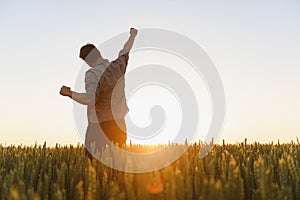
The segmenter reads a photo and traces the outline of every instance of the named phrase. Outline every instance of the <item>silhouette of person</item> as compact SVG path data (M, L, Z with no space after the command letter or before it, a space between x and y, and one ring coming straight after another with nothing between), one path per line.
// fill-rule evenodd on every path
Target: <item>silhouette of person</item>
M81 47L79 57L83 59L91 68L85 72L85 93L80 93L72 91L70 87L62 86L60 92L61 95L69 97L80 104L87 105L88 126L86 132L85 142L86 152L90 159L92 158L93 148L101 153L104 146L112 142L117 144L120 146L126 145L126 125L124 117L128 112L128 108L125 96L125 83L124 76L127 66L129 57L129 53L132 48L137 32L136 28L130 28L130 36L123 48L119 53L119 57L111 62L108 60L103 58L99 50L92 44L87 44Z

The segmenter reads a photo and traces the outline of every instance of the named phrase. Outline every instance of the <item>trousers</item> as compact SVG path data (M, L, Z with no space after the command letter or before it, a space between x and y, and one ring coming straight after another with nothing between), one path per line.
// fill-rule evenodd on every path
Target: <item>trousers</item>
M92 157L92 153L96 153L92 151L95 151L102 152L103 147L107 146L105 145L117 144L121 147L126 144L127 135L126 132L126 126L125 119L117 119L119 120L114 120L102 122L98 124L96 123L89 123L86 132L85 143L86 153L90 159Z

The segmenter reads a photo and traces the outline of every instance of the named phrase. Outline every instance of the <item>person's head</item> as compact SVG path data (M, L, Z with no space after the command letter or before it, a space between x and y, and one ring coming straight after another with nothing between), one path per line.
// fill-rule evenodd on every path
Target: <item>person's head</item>
M100 59L102 59L100 51L92 44L87 44L81 47L79 57L83 59L89 66L94 67Z

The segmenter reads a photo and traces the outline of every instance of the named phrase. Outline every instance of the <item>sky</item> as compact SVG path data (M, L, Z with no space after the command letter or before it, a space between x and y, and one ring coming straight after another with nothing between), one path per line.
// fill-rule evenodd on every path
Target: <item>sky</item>
M88 42L94 43L99 45L114 36L127 31L132 26L139 28L158 28L171 30L183 34L199 44L213 61L223 82L226 98L226 118L220 138L231 143L240 142L247 138L250 143L255 141L264 142L289 142L296 139L300 134L300 78L300 5L299 1L256 1L177 1L104 1L30 1L24 2L0 0L0 67L0 91L1 95L0 108L0 141L3 145L18 144L29 145L46 141L49 145L62 144L76 144L80 141L74 120L73 104L70 99L59 96L59 89L63 84L74 88L75 82L83 63L78 57L80 47ZM137 58L137 53L132 59Z

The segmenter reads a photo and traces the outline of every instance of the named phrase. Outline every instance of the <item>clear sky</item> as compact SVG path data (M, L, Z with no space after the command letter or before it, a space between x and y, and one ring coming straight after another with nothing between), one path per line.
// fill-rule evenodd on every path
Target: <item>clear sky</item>
M242 141L245 137L250 141L270 142L279 140L283 142L294 140L300 135L300 77L300 1L255 1L174 1L101 1L47 1L26 1L0 0L0 60L1 64L0 79L1 100L0 105L0 144L33 144L45 141L49 144L76 144L79 140L77 135L73 118L73 105L71 101L58 95L60 87L64 84L73 87L82 62L78 57L79 47L88 42L100 44L115 35L127 31L130 26L140 28L153 27L173 30L188 36L204 48L215 64L223 81L227 100L226 111L226 120L222 134L222 138L229 142Z

